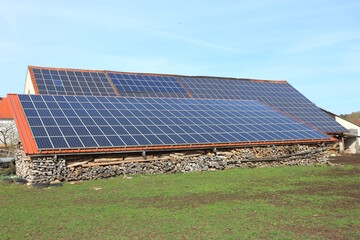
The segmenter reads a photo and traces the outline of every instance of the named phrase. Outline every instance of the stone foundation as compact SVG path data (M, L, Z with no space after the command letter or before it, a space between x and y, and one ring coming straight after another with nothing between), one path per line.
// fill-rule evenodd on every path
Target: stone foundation
M19 147L15 150L15 159L16 175L25 178L25 176L29 176L32 175L31 172L31 158L25 155L25 154L21 146L17 146Z
M187 151L172 153L151 153L145 157L139 155L126 155L122 154L114 155L51 156L28 158L20 147L16 152L16 174L33 183L44 182L48 182L56 180L65 181L74 181L103 178L121 175L134 174L156 174L193 172L213 170L219 170L242 167L286 166L328 164L328 147L319 144L317 145L296 145L278 146L252 147L222 150L215 153L211 151Z

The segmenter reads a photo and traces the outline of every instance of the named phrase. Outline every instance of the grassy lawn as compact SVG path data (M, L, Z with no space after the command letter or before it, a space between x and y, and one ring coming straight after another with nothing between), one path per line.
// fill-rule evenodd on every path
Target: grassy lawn
M62 187L55 187L47 189L32 189L22 185L7 185L0 182L0 239L121 239L125 238L138 239L289 239L360 239L360 167L349 166L343 167L324 167L288 167L228 170L224 171L169 175L135 176L131 178L116 178L82 182L74 185L67 183Z

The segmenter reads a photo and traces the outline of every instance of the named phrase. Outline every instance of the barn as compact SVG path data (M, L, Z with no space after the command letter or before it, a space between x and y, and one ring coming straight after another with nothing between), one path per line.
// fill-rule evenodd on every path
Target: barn
M119 72L115 71L56 68L28 66L24 94L8 94L7 99L18 130L21 142L16 153L17 174L31 182L46 182L56 180L81 180L131 174L171 173L269 165L296 165L326 163L327 150L335 145L346 130L288 83L284 81L277 81L201 76L187 76L164 74Z

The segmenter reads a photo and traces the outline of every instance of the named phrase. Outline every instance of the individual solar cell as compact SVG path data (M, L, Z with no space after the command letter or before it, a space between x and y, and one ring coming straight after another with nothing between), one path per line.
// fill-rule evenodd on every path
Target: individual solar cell
M150 145L152 144L149 140L150 137L146 138L145 136L141 135L133 135L132 137L134 138L137 144L147 146L145 145Z
M96 147L98 146L94 139L92 137L86 136L81 136L80 138L81 142L85 145L83 146L90 147Z
M64 95L81 95L104 96L115 96L117 95L106 76L104 72L91 72L72 70L52 70L41 68L30 68L30 71L32 71L34 78L39 94Z
M114 73L107 73L113 84L116 88L120 96L129 97L151 97L174 98L189 98L189 96L183 87L178 82L175 77L169 76L165 76L157 75L159 76L150 75L136 74Z
M47 132L48 132L49 136L61 136L62 134L62 132L61 132L59 127L52 127L50 126L46 128Z
M52 137L51 140L53 144L54 148L59 149L69 148L68 147L68 145L63 137Z
M72 137L73 136L65 136L65 138L68 143L70 148L80 148L84 147L80 140L80 138L76 136ZM52 141L52 138L51 139Z
M76 133L72 127L61 127L60 129L63 135L66 136L75 136L76 134Z
M47 133L44 127L33 127L32 129L34 137L48 136L47 135Z
M34 138L37 145L38 149L52 149L53 147L53 146L49 138L47 137L37 137L35 138Z
M26 97L18 96L38 148L39 149L69 149L115 147L167 145L228 143L304 140L313 140L317 139L330 140L328 136L256 101L221 100L182 99L142 98L96 97L90 96L86 97L58 96L50 99L43 95L30 95ZM144 114L141 121L134 116L140 109L153 109L155 105L157 114L148 116ZM104 110L109 111L116 110L120 113L125 113L122 118L112 115L104 117L92 113ZM89 114L87 118L81 118L75 115L79 114L73 109L73 106L80 107ZM60 113L54 113L59 105L67 106L67 111L59 109L64 116L60 118L56 116ZM168 115L169 110L175 116L181 115L181 121L177 121ZM35 102L43 102L39 105L44 108L37 108ZM47 104L49 100L57 104ZM51 117L46 113L51 112Z
M29 125L33 127L38 126L42 126L42 122L40 118L28 118L28 121Z
M348 131L315 105L289 84L286 82L258 81L215 78L203 77L199 78L193 77L179 77L178 79L193 98L208 99L228 99L251 100L257 100L294 117L322 131L330 133L340 132L344 132Z
M113 146L109 140L108 140L106 136L93 136L95 140L98 144L100 146L105 147L109 147Z
M135 146L140 144L131 136L129 135L121 135L119 136L121 140L125 143L124 146Z
M119 136L107 136L107 137L113 146L122 146L126 144L121 140Z

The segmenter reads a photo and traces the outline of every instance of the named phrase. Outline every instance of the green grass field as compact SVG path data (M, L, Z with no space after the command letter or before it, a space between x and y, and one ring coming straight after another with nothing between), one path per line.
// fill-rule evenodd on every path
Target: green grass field
M228 170L224 171L169 175L135 176L131 178L116 178L82 182L74 185L67 183L62 187L54 187L47 189L32 189L22 185L0 183L0 239L7 239L360 239L360 167L349 166L343 167L324 167L288 167Z

